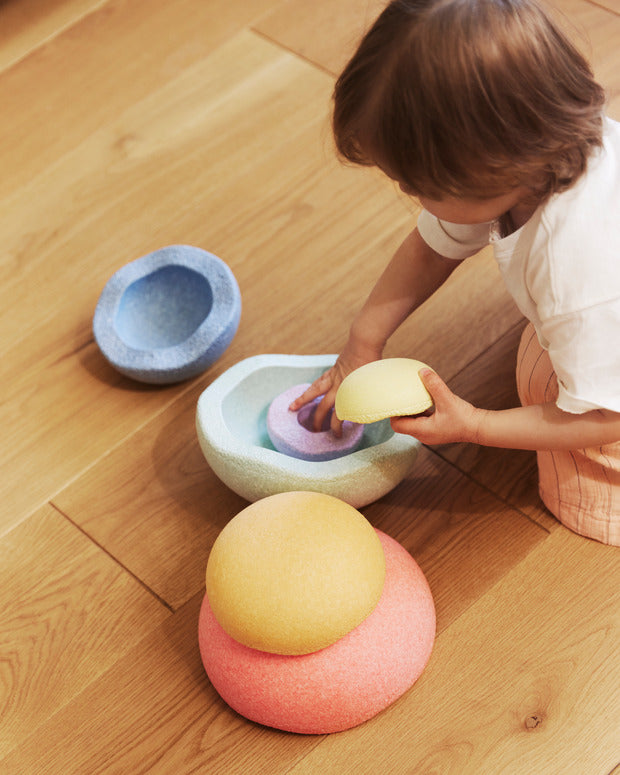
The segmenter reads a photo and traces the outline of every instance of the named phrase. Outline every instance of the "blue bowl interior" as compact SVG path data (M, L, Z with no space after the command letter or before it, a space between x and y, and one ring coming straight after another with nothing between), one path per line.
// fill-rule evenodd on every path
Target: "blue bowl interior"
M297 384L312 382L322 373L322 369L298 367L272 366L257 369L238 382L223 399L222 404L223 419L231 434L246 444L275 450L267 430L267 415L270 404L280 393ZM388 419L365 425L361 444L356 451L388 441L394 434Z
M124 343L133 348L143 350L173 347L187 340L202 324L210 313L213 302L212 288L206 277L193 269L180 265L169 265L158 269L130 284L121 297L115 320L116 333Z

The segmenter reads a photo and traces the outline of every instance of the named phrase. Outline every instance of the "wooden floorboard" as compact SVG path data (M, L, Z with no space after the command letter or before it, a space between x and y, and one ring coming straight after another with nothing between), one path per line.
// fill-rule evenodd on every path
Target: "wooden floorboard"
M271 38L337 76L353 52L362 31L366 29L385 4L380 0L314 0L313 4L301 0L290 0L277 6L256 22L255 28ZM615 0L551 0L550 4L566 30L592 60L597 76L610 92L612 99L612 112L620 110L620 75L616 65L617 43L620 19L620 4ZM329 29L329 35L312 34L313 30Z
M221 44L216 51L123 110L50 165L41 141L41 173L6 199L0 225L5 235L5 283L0 289L6 350L0 369L4 397L0 412L6 443L0 454L6 475L0 485L7 512L0 520L0 532L11 527L176 398L184 386L157 391L136 387L111 371L92 343L91 322L96 300L109 275L124 263L163 245L187 242L209 249L226 260L237 276L243 299L242 323L232 349L204 376L204 384L237 360L261 352L337 352L344 342L344 320L351 317L385 262L412 223L413 211L376 172L347 169L335 162L325 137L331 78L253 33L244 31ZM394 338L389 348L429 362L448 379L520 318L487 251L457 271L443 289L417 312ZM21 462L27 457L39 476L33 479ZM333 271L317 273L317 261L327 261ZM462 327L477 331L463 343ZM119 418L115 424L106 421L111 411ZM448 319L443 312L447 305L455 311ZM257 116L261 122L261 134L254 129ZM82 121L90 122L86 105Z
M435 451L499 497L546 528L553 529L558 523L544 506L538 496L536 454L530 451L490 448L467 444L454 444L435 447ZM517 392L515 374L517 354L520 338L526 321L522 320L448 382L452 390L475 405L495 410L505 409L518 405L519 401Z
M9 772L79 773L205 771L218 775L268 771L274 773L415 772L470 773L609 773L617 755L617 716L620 711L620 686L616 680L620 639L618 576L620 561L618 552L559 530L539 544L496 585L439 634L429 666L415 687L376 719L346 733L318 738L279 733L242 720L218 698L202 671L194 636L201 595L196 596L133 649L0 763ZM101 708L116 722L105 726L91 708ZM50 741L42 751L39 740Z
M284 773L319 742L322 738L285 734L247 722L226 706L209 683L202 667L197 645L197 622L202 594L191 601L111 668L108 672L48 721L46 725L4 760L0 760L0 773L39 772L47 775L87 773L174 773L207 772L213 775L231 775L263 772ZM115 721L102 723L103 717Z
M301 0L291 0L279 4L255 23L254 28L266 36L335 75L342 69L353 52L361 36L386 4L381 0L340 0L336 3L326 0L315 0L311 3L306 3ZM328 34L310 34L316 30L328 31Z
M617 582L620 565L619 551L579 538L562 528L553 534L439 638L429 667L413 690L374 721L342 735L328 737L290 773L296 775L351 772L372 774L378 772L521 775L525 773L608 773L618 760L618 719L620 712L620 685L609 677L617 675L620 652L620 592Z
M215 378L245 357L267 352L310 354L339 352L350 320L394 249L416 221L417 208L377 171L342 166L335 157L329 129L332 83L380 4L380 0L6 0L0 4L0 429L0 775L188 774L425 773L493 775L615 775L620 761L619 553L570 534L547 513L538 498L534 454L461 445L422 450L411 472L395 490L361 510L371 523L400 541L420 563L430 583L437 608L438 636L431 662L419 682L389 710L355 730L324 738L285 734L244 721L220 700L202 669L197 644L197 622L208 552L224 524L247 504L216 477L201 454L193 424L197 398ZM221 256L234 271L244 300L240 327L229 349L206 372L188 383L160 388L136 384L109 367L93 340L91 315L109 275L125 263L166 244L195 244ZM523 317L509 298L489 249L465 263L396 333L385 352L427 361L466 399L492 409L516 404L514 363ZM615 0L556 0L609 93L609 113L620 119L620 13Z
M148 590L50 506L46 506L5 536L0 544L0 588L2 592L2 622L0 633L1 702L2 732L0 739L0 755L4 755L36 730L38 726L78 695L171 613Z
M104 5L107 0L6 0L0 6L0 71L7 69L50 41L86 16Z

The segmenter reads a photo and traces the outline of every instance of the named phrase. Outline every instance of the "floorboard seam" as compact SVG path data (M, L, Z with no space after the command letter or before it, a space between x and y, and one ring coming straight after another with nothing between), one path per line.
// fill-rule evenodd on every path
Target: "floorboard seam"
M309 757L312 756L319 747L324 741L330 737L329 733L324 735L320 736L315 745L304 753L302 756L284 770L282 771L282 775L286 775L289 773L294 772L297 767L305 760ZM614 775L614 773L609 774Z
M156 600L171 613L175 613L175 608L150 587L138 576L115 556L111 553L98 541L54 503L50 500L49 505L61 516L83 535L95 546L114 562L120 568L133 579Z
M550 530L523 511L517 506L493 490L487 485L477 479L469 472L461 468L456 464L431 447L424 446L428 451L440 458L444 462L451 466L467 479L491 495L496 499L538 527L549 535L552 534Z
M54 499L104 460L132 438L147 427L159 417L170 409L174 404L196 388L196 382L190 381L187 386L155 410L147 417L109 447L94 458L86 465L72 476L68 477L58 488L46 497L42 497L42 503L37 506L31 513L47 502L54 504ZM213 376L213 381L219 376ZM149 386L156 389L158 386ZM140 387L139 383L135 384Z
M490 343L473 358L469 361L447 380L447 382L451 382L455 380L464 372L471 367L473 363L481 358L494 347L505 337L520 328L524 328L527 323L526 318L522 318L519 322L510 326L497 337L494 341Z
M99 12L104 6L108 4L109 0L103 0L88 11L74 18L47 35L14 59L12 59L0 68L0 74L6 73L42 48L62 35L67 31L76 26L85 19L94 14Z
M602 3L596 2L596 0L585 0L588 4L600 9L608 12L615 16L620 17L620 12L615 11L615 10L610 8Z
M291 47L289 47L265 33L254 27L250 26L248 29L253 33L267 42L288 53L303 62L309 65L335 80L338 75L326 67L315 61L305 56Z

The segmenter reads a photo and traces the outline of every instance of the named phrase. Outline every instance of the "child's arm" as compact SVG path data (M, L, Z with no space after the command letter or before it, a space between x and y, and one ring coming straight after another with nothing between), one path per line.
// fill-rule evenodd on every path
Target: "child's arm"
M553 403L548 403L497 411L479 409L455 395L436 373L424 369L420 374L435 403L435 412L429 416L393 418L391 422L394 431L412 435L425 444L437 444L462 441L471 442L487 446L529 450L562 449L566 450L600 446L620 440L620 413L604 410L594 410L581 414L573 414L562 411Z
M414 229L403 242L380 277L351 327L348 340L335 365L320 377L297 399L288 407L294 412L320 395L325 395L315 412L314 425L319 430L326 415L334 405L337 389L346 375L364 364L381 358L386 343L390 336L419 305L424 301L448 278L459 262L442 257L428 246ZM342 424L333 414L332 419L332 428L338 436Z

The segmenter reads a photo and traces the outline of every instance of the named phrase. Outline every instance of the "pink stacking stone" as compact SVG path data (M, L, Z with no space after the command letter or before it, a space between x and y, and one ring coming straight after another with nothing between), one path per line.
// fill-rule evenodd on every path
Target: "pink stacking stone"
M386 575L383 593L374 611L356 628L332 645L320 651L300 656L282 656L252 649L238 643L222 629L213 614L205 594L199 620L199 642L202 661L214 688L231 707L246 718L264 725L296 733L321 734L341 731L363 723L391 704L415 683L429 660L435 636L435 611L430 588L420 568L411 556L398 542L377 530L386 557Z

